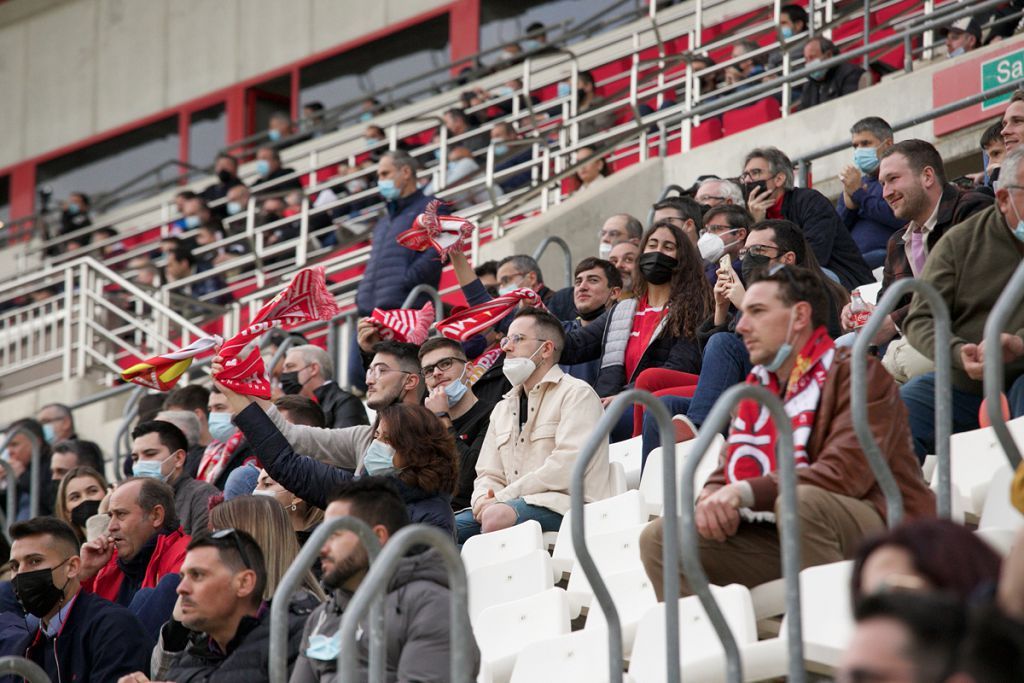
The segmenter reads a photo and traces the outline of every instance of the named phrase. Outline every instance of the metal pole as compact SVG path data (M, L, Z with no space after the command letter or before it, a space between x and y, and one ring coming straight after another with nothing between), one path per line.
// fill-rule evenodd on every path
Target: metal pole
M290 347L296 344L298 340L295 336L288 335L281 343L275 352L267 369L266 368L268 376L272 373L277 366L278 362L282 359Z
M886 499L888 527L894 528L902 521L904 509L902 495L890 467L871 430L868 412L867 359L869 346L887 316L894 310L905 295L912 292L926 301L934 320L935 334L934 346L935 374L935 414L939 485L939 515L948 519L951 513L949 458L949 441L952 424L951 409L951 369L950 352L951 334L950 315L946 304L933 286L922 280L908 278L898 281L889 287L864 327L858 332L852 352L851 403L854 428L867 460Z
M1024 290L1024 262L1017 268L990 313L984 329L984 343L987 350L984 359L984 392L988 414L993 430L1005 453L1012 469L1016 471L1021 461L1021 454L1002 417L1001 404L1001 396L1005 383L1004 363L1002 358L1000 337L1011 315L1016 311L1018 303Z
M271 683L287 683L288 609L291 597L301 586L307 572L319 556L320 550L336 531L345 530L355 533L366 550L371 567L378 557L381 549L379 540L370 527L358 517L345 516L325 520L317 528L300 550L279 583L271 602L269 648L269 678ZM371 644L383 648L385 643L383 628L383 600L378 599L373 607L374 613L371 623ZM370 663L384 664L383 650L376 658L371 648ZM383 667L378 678L371 677L370 681L383 681Z
M869 41L871 23L870 4L870 0L864 0L863 5L863 44L867 45ZM869 53L864 53L862 57L862 68L866 74L870 69L870 57Z
M657 422L664 454L663 477L665 509L664 514L665 526L663 558L665 564L664 587L666 610L667 671L666 680L672 683L680 682L678 602L679 592L679 549L678 518L676 514L675 465L675 432L670 414L664 404L651 394L642 390L632 389L620 393L606 410L584 444L574 466L570 488L572 517L571 522L572 542L580 565L591 586L608 624L609 683L621 683L623 668L621 623L617 609L604 580L587 546L585 530L585 514L584 479L589 465L627 407L636 404L644 405Z
M19 656L6 656L0 658L0 674L13 674L21 677L28 683L50 683L50 680L45 671L32 661Z
M809 188L809 162L805 159L800 159L797 163L797 174L798 186L802 188Z
M0 467L2 467L6 475L7 487L6 516L2 530L4 536L10 544L10 538L8 530L9 525L15 522L17 515L17 476L11 464L5 460L0 460ZM4 442L3 448L5 448L9 437Z
M573 274L573 264L570 246L561 237L555 236L546 236L534 251L532 257L535 261L539 260L550 244L555 244L560 247L563 253L565 270L565 286L568 287L572 286Z
M422 295L428 295L432 300L434 304L435 314L435 322L439 322L444 319L444 315L443 302L438 291L432 286L425 284L418 284L409 293L403 303L402 308L409 308L413 306L418 298Z
M358 588L343 614L341 625L341 645L337 665L341 683L355 683L361 679L358 673L355 636L359 621L366 614L373 601L382 599L398 564L414 546L429 545L440 554L448 574L450 598L450 675L448 679L451 683L472 683L471 660L467 653L468 645L473 639L468 613L468 588L465 570L451 536L434 527L421 524L412 524L401 529L390 538Z
M734 637L711 592L709 582L701 562L695 516L693 491L696 471L704 454L717 434L723 431L730 421L732 409L743 399L756 400L769 414L777 430L776 454L780 502L777 523L781 533L782 577L785 583L789 683L801 683L805 681L799 577L801 567L799 526L797 515L797 488L791 423L780 398L761 386L741 384L729 388L715 403L699 433L690 456L685 460L682 478L682 560L688 583L698 597L723 645L727 662L727 680L734 682L742 681L742 664Z

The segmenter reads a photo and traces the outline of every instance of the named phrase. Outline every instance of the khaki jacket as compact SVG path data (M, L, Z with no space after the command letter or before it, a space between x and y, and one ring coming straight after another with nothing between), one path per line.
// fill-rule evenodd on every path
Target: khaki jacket
M520 387L515 387L495 406L477 463L472 503L492 490L499 503L522 497L529 504L547 508L564 515L570 508L570 482L578 453L601 417L603 410L599 397L590 385L565 373L557 366L553 366L528 394L529 416L520 432L519 423ZM586 471L584 491L586 503L612 496L607 441L605 439Z

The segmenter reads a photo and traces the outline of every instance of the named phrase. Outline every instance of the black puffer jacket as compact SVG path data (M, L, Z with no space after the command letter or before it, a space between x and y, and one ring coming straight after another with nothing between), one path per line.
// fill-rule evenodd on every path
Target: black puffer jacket
M322 385L313 392L326 418L326 427L337 429L358 425L368 425L369 422L366 411L361 402L357 397L342 388L332 381Z
M183 643L181 625L172 621L165 625L153 655L153 680L166 680L178 683L197 683L209 681L220 683L256 683L269 682L269 655L270 607L267 603L257 617L244 617L239 626L235 637L229 644L225 654L212 644L207 634L191 633ZM289 606L287 662L290 671L298 655L306 620L320 602L307 591L300 591L293 596Z

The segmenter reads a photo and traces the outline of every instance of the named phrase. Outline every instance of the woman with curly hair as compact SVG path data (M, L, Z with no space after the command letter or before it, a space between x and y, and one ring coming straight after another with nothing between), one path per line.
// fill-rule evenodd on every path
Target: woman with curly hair
M651 367L675 373L674 379L679 385L694 384L701 365L701 353L697 338L698 327L714 312L711 287L704 274L704 266L696 247L680 228L668 220L662 220L647 230L641 240L634 278L635 298L622 301L590 323L567 332L566 343L560 362L570 364L600 359L602 364L594 387L606 405L620 392L633 386L641 373ZM633 432L633 413L628 409L612 434L613 441L629 438Z

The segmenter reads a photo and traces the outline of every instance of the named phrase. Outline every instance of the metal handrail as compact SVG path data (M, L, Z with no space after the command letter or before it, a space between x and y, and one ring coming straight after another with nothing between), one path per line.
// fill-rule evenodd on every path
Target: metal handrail
M400 308L408 308L412 307L420 296L425 295L429 296L433 303L435 316L435 322L439 322L444 319L444 308L442 299L437 289L430 285L422 283L417 285L409 292Z
M694 507L694 485L697 468L713 440L730 422L732 410L744 399L756 401L768 412L775 426L777 437L775 448L777 465L780 513L776 521L781 533L782 576L785 587L785 595L789 668L788 681L798 683L805 681L799 575L801 566L799 521L797 511L797 481L791 421L780 398L760 385L740 384L727 389L715 403L699 432L690 455L685 461L681 484L683 499L681 507L682 541L682 560L688 582L699 599L723 645L726 655L728 680L737 683L742 680L742 664L735 639L715 600L701 562Z
M8 461L0 459L0 467L2 467L5 473L7 499L6 500L6 511L1 529L0 530L10 545L11 540L9 532L9 525L15 522L17 515L17 476L12 465Z
M269 679L271 683L287 683L288 617L290 599L297 589L302 586L308 572L319 556L320 550L334 533L341 530L346 530L356 534L368 555L370 567L374 567L381 551L380 541L369 525L358 517L344 516L324 520L304 544L278 584L271 602L269 642ZM383 599L378 598L372 607L370 630L371 664L376 663L380 665L371 671L368 683L383 683L385 646Z
M573 284L573 262L570 248L566 241L561 237L549 235L545 237L533 252L532 257L535 261L539 261L549 245L554 244L561 248L563 255L563 261L565 268L565 286L570 288Z
M1016 269L991 311L985 324L983 342L986 348L984 356L984 391L987 412L993 430L1007 458L1012 470L1016 470L1021 464L1021 453L1007 426L1002 414L1001 405L1001 396L1005 383L1004 363L1001 351L1000 337L1011 315L1015 313L1024 290L1024 262Z
M872 313L867 323L858 331L852 351L851 384L850 391L853 427L874 476L885 497L888 528L896 528L903 519L904 509L902 493L889 465L872 431L869 419L867 364L869 346L890 313L896 309L904 296L912 292L927 303L934 322L935 400L935 432L938 481L938 509L940 517L951 518L950 435L952 426L950 345L952 336L949 310L945 302L934 286L923 280L915 278L904 278L890 285Z
M26 658L18 656L5 656L0 658L0 674L11 674L20 676L28 683L50 683L49 677L43 669L36 663Z
M0 445L0 451L5 450L14 436L20 433L30 440L32 450L30 464L30 479L29 492L30 497L29 514L32 519L39 515L40 492L41 442L38 436L24 426L17 426L12 429L8 428ZM10 511L10 496L9 494L7 505ZM12 517L8 523L12 523L16 517Z
M680 550L679 519L676 512L675 451L675 430L668 410L660 400L648 392L636 389L630 389L619 394L603 413L600 419L583 444L575 463L570 484L571 530L574 550L581 568L589 583L605 617L608 629L609 683L621 683L623 676L622 628L619 613L605 581L588 548L585 530L585 509L584 480L590 464L628 406L639 404L645 407L657 422L663 446L663 499L664 503L663 588L665 603L667 668L666 679L669 683L679 683L681 674L678 648L680 640L678 600L679 596L679 566Z
M412 524L399 530L389 538L377 560L371 567L343 613L341 624L341 647L336 665L342 683L356 683L360 680L357 670L356 641L355 636L359 621L375 601L381 600L399 563L414 546L427 545L439 552L447 570L450 596L450 683L473 683L468 643L474 642L468 615L468 587L465 569L450 535L435 527L422 524ZM370 661L370 670L374 671L374 662Z
M1011 92L1024 87L1024 78L1018 78L984 92L969 96L939 107L931 109L919 115L904 120L892 125L892 131L897 132L924 123L934 120L1005 93ZM801 187L809 187L808 183L811 162L829 155L849 149L850 141L846 140L814 151L799 157L794 162L798 170L798 182Z

